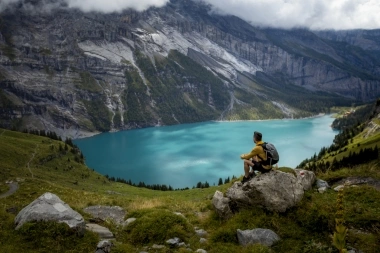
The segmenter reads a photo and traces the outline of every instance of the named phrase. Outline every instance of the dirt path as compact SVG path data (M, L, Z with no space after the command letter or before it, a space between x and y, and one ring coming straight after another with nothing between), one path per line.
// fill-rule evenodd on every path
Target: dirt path
M31 173L33 179L34 177L34 176L30 168L30 163L34 158L37 153L38 144L35 149L33 154L32 155L32 156L27 164L27 166L29 170L30 174Z
M9 191L0 195L0 199L3 198L5 198L11 195L17 191L19 187L18 183L17 182L13 182L9 184L10 189L8 190Z

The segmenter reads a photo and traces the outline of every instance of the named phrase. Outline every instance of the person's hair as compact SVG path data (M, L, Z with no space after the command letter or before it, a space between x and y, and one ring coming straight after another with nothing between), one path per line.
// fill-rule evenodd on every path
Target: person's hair
M262 139L262 134L259 132L255 131L254 133L254 137L256 141L261 141Z

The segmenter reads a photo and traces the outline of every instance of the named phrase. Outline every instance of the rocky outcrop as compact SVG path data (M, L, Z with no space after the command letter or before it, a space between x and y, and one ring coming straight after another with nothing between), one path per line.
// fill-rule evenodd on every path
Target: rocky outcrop
M110 253L113 246L113 243L111 241L107 240L103 240L98 243L97 248L95 252L96 253Z
M238 229L237 232L237 236L239 244L243 246L246 246L250 244L261 244L269 247L273 245L275 243L280 240L280 238L276 233L269 229L256 228L258 229L248 230L242 230Z
M15 219L16 230L23 226L27 222L50 221L61 223L65 223L71 228L75 230L79 235L83 235L85 231L85 222L83 218L79 213L75 211L68 205L61 200L54 194L47 192L35 200L19 212Z
M226 218L230 217L232 215L232 211L235 211L240 208L246 208L252 206L260 206L271 211L284 212L289 208L294 206L302 199L305 190L310 190L315 180L315 176L313 172L305 170L294 170L294 173L287 173L279 171L272 171L268 173L258 175L246 183L236 182L227 190L225 198L221 192L216 192L212 201L215 209L221 217Z

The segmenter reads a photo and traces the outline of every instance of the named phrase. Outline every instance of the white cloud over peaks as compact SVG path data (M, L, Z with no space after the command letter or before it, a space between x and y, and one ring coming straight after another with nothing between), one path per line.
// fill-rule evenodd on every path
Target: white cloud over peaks
M170 0L67 0L49 1L41 0L40 4L38 8L42 7L42 10L33 10L36 11L48 11L60 5L60 3L66 3L71 8L77 8L85 12L95 11L105 13L120 12L126 9L130 8L134 9L138 11L142 11L147 9L153 6L157 7L161 7L166 4ZM6 7L10 6L11 4L20 2L24 2L23 8L30 11L35 7L32 3L27 3L23 0L0 0L0 12L4 11Z
M106 13L117 12L123 11L123 10L128 8L132 8L138 11L142 11L152 6L160 7L166 4L170 0L65 0L70 7L78 8L86 12L90 11L94 11Z
M282 28L305 27L316 30L325 29L334 29L338 30L347 29L371 29L380 28L380 0L203 0L214 6L214 12L222 14L228 14L237 16L255 25Z

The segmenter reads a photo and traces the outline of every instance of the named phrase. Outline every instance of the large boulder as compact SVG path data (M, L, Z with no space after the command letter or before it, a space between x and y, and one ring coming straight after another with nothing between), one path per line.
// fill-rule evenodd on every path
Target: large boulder
M214 197L213 202L214 206L221 217L225 217L225 213L240 207L261 206L271 211L284 212L289 208L294 206L302 199L305 190L307 190L311 188L315 180L315 176L313 172L304 170L295 170L294 173L287 173L279 171L272 171L268 173L260 174L249 181L243 184L240 182L236 182L226 191L226 197L221 198L219 193L219 201ZM230 209L227 208L227 202ZM217 207L221 206L223 209Z
M50 221L54 221L60 223L65 223L71 228L77 231L79 235L83 235L85 231L85 222L83 218L79 213L75 211L68 205L62 201L59 197L54 194L47 192L39 197L19 212L15 219L16 230L23 226L23 224L27 222Z
M243 230L245 231L238 229L237 232L237 236L239 244L245 246L251 244L261 244L267 246L271 246L276 242L280 240L280 238L276 233L271 230L267 229L257 228L258 229L248 230Z

